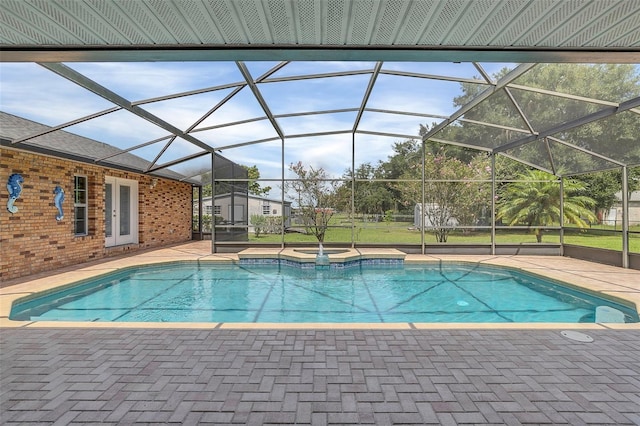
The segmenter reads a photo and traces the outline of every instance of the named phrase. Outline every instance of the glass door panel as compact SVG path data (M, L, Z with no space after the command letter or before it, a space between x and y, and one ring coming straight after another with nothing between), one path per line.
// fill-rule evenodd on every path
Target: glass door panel
M105 247L127 244L138 243L138 232L137 228L138 218L138 212L137 208L138 198L138 182L133 180L123 179L111 177L107 177L105 184Z

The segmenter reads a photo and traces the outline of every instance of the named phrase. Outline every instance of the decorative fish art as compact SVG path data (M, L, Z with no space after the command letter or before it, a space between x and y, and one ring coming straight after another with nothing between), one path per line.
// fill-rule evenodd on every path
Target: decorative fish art
M7 210L13 214L18 212L18 207L14 206L15 201L18 199L22 191L22 185L24 182L24 178L19 174L13 174L9 176L6 187L9 193L9 199L7 203Z
M58 216L57 214L55 218L58 222L59 221L63 220L64 216L63 209L63 204L65 197L65 193L63 188L59 186L56 186L53 192L54 192L54 204L55 206L58 210Z

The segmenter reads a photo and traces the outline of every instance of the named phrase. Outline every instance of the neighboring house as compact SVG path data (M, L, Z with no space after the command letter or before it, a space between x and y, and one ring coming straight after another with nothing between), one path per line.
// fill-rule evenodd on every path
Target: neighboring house
M186 178L167 169L151 175L142 173L151 163L141 158L104 143L61 130L54 131L48 126L0 111L0 188L5 188L12 175L18 175L22 178L21 191L17 199L12 200L6 188L0 194L0 281L11 279L110 256L116 254L192 240L192 183L179 181ZM61 188L64 192L64 200L54 198ZM23 142L14 142L34 135L41 135ZM62 216L56 206L61 205Z
M604 224L621 227L623 217L622 212L622 192L620 191L615 194L616 201L603 219ZM636 226L640 225L640 191L633 191L630 195L628 203L629 205L629 222L630 226Z
M249 232L253 231L253 227L250 221L252 215L259 215L273 217L284 216L284 225L286 229L290 226L291 214L291 202L276 200L257 196L238 193L233 194L220 194L215 196L215 205L212 206L211 197L203 197L203 214L222 217L222 223L232 223L236 225L249 225ZM194 211L197 211L197 203L194 203Z

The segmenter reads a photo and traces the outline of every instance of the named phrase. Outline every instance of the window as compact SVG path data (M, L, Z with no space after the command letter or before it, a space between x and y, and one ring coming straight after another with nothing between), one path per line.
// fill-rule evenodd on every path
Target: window
M214 215L220 215L221 213L221 206L219 205L215 205L214 208Z
M265 204L262 206L263 210L263 215L269 215L270 213L270 206L269 204Z
M74 225L75 235L79 236L82 235L87 235L88 231L88 180L86 176L74 176Z
M203 206L205 207L205 214L209 214L209 216L212 212L212 206L208 205Z

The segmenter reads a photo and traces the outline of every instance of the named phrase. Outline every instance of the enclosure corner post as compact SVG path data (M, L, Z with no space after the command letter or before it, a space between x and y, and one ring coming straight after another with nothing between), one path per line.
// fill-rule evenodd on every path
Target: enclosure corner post
M285 161L285 140L283 136L281 139L281 191L282 215L281 238L280 245L280 249L284 251L285 245L285 224L287 219L285 216ZM290 215L292 210L290 206Z
M560 250L560 255L564 257L564 230L565 226L564 219L564 178L562 175L560 178L560 207L559 205L560 211Z
M203 238L203 225L202 221L204 208L203 207L203 189L202 184L196 188L198 188L198 219L199 217L198 224L198 231L201 241Z
M628 167L623 165L622 170L622 245L622 264L623 268L629 268L629 198L628 175Z
M355 238L356 234L355 225L355 133L352 132L352 147L351 158L352 162L351 167L351 207L350 205L351 211L351 249L355 248Z
M211 248L212 254L216 253L216 246L215 242L216 238L215 233L215 176L215 152L211 152L211 195L212 209L211 232Z
M496 156L495 152L491 152L491 204L491 255L496 255L496 176L495 165L496 167L495 156Z
M425 245L425 220L424 216L425 202L425 178L426 176L425 171L426 143L424 139L422 141L422 160L421 193L422 197L421 198L420 221L421 227L421 253L422 255L426 254Z

